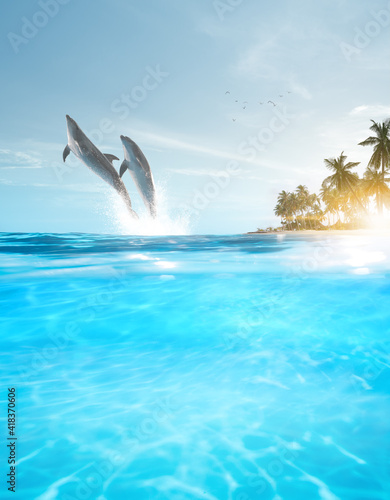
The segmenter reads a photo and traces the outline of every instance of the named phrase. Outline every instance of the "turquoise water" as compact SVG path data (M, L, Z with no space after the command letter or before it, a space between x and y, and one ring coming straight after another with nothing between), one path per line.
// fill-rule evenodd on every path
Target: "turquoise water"
M88 499L329 500L374 500L390 498L390 307L390 237L371 235L289 235L154 237L122 237L79 234L0 234L1 273L0 278L2 398L1 498L52 500ZM6 424L4 420L8 387L17 387L17 494L8 493L4 486Z

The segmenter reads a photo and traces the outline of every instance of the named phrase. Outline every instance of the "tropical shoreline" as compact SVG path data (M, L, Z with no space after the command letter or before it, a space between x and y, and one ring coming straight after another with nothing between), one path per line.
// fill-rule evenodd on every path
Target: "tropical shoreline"
M390 231L389 227L384 229L343 229L315 230L311 229L305 230L265 230L249 232L245 233L245 235L259 235L270 234L285 235L289 234L298 235L316 235L320 234L333 235L357 235L366 236L380 233L384 235L390 235Z
M373 206L376 206L376 214L382 221L386 209L390 209L390 169L390 118L380 123L371 120L370 132L374 134L357 145L373 147L373 152L362 178L354 169L360 165L360 161L349 162L343 150L338 157L324 158L324 165L332 173L323 180L319 194L311 193L306 185L299 184L293 192L283 190L278 194L277 203L274 209L274 214L281 218L281 227L277 227L277 233L281 230L286 231L312 230L316 231L339 230L351 230L366 229L369 218L373 215ZM272 232L275 228L269 227L264 232ZM258 227L258 232L264 231Z

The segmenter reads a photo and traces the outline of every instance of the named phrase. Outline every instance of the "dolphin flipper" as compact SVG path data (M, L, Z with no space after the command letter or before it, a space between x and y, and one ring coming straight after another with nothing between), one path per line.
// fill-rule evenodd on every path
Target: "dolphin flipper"
M104 154L104 155L112 165L113 161L114 160L118 160L119 162L119 158L114 155L110 154Z
M107 182L119 195L125 204L127 209L134 218L137 218L137 215L132 208L131 200L128 192L116 169L112 164L111 161L118 158L112 155L108 158L91 142L78 125L69 115L66 115L68 141L63 154L64 161L71 151L74 155L105 182Z
M125 160L124 160L121 165L120 167L119 176L122 177L129 165L129 162Z
M63 159L64 163L67 157L70 153L71 151L69 145L66 145L66 146L63 152Z

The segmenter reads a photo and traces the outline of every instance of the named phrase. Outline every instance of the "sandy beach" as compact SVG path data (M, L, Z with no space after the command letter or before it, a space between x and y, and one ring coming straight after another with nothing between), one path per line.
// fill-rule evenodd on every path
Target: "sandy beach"
M245 233L245 234L250 235L273 235L277 234L290 235L348 235L354 235L365 236L382 234L383 235L390 235L390 229L383 229L379 230L369 229L358 229L354 230L302 230L290 231L286 230L282 231L265 231L259 232L257 231Z

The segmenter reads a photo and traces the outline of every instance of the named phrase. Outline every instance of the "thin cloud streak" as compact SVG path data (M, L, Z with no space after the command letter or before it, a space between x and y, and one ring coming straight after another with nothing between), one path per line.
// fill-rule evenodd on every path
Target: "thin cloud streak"
M196 144L178 139L144 131L137 129L133 129L129 132L137 137L137 142L144 142L147 146L155 148L162 148L172 150L188 151L209 156L230 160L234 160L238 162L242 162L264 168L285 172L286 170L300 172L300 169L288 168L280 167L275 164L269 164L265 158L260 159L251 159L233 152L224 151ZM239 147L241 143L236 146Z
M0 163L6 164L6 167L0 167L1 168L6 168L15 167L20 165L24 168L42 168L41 160L29 154L23 152L17 151L13 151L9 149L0 149Z
M353 116L359 115L360 116L367 116L371 118L374 118L378 116L390 116L390 106L386 106L377 104L379 105L361 105L356 107L351 110L349 114Z

